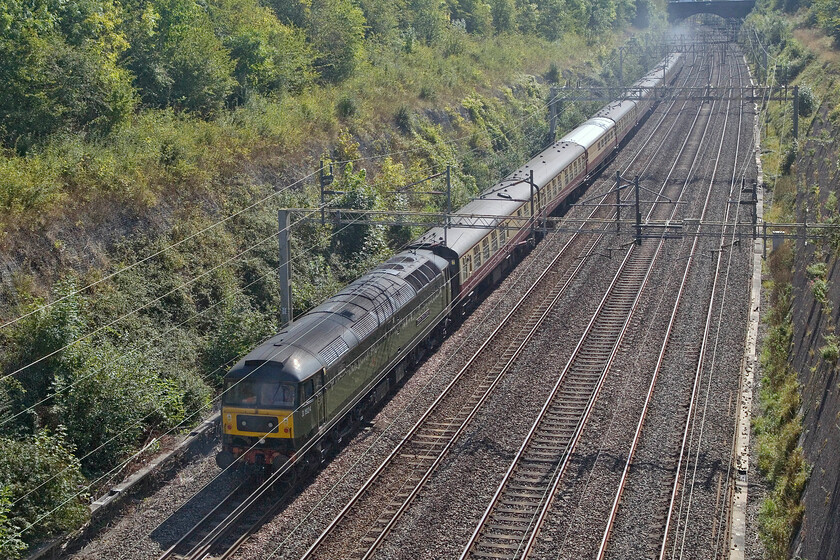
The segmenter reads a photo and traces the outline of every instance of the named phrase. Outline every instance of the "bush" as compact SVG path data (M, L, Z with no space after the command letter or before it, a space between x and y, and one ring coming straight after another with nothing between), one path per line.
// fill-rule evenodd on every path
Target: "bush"
M358 112L358 103L355 97L351 95L345 95L340 98L336 106L336 112L340 118L347 119L355 116Z
M824 305L827 301L828 287L826 280L819 278L815 278L811 283L811 287L812 293L816 301Z
M560 70L556 63L552 62L548 71L545 77L546 81L550 83L555 84L560 82L561 76Z
M87 494L78 491L87 485L81 474L79 462L74 456L72 446L66 442L64 429L58 428L53 434L43 430L23 442L0 435L0 486L12 504L6 512L6 530L12 530L13 542L24 541L28 543L67 530L75 528L88 518Z
M817 100L811 88L807 86L801 86L799 89L799 115L805 117L809 117L817 107Z
M411 124L412 120L411 111L407 106L403 105L397 111L395 118L395 122L398 128L403 133L408 135L411 131L412 126Z
M807 266L806 271L809 276L813 279L825 279L827 275L827 267L826 263L822 262L817 262L811 264Z
M820 348L820 354L823 360L830 364L832 367L836 365L840 356L840 343L837 336L832 334L826 334L824 338L825 345Z
M0 486L0 554L4 558L11 560L16 560L20 558L22 552L26 550L27 546L25 542L21 539L20 531L20 527L13 525L9 516L12 505L11 496L11 488L8 486Z
M794 140L784 149L783 157L780 168L781 174L787 175L791 173L792 167L796 160L798 153L798 141Z
M65 358L62 374L55 384L56 402L52 414L66 423L67 437L85 458L81 461L85 473L95 474L107 471L133 452L144 434L165 430L176 425L186 417L187 410L178 385L159 365L137 353L124 356L107 341L99 341L94 345L81 345Z

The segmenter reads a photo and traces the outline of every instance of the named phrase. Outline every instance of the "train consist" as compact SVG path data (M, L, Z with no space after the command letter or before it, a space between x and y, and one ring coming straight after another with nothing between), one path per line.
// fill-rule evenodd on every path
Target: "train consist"
M222 448L216 459L222 469L236 461L277 466L298 455L301 464L313 463L347 435L425 353L442 339L446 332L476 301L478 296L500 280L526 252L536 224L551 213L568 205L653 107L659 86L672 82L682 67L682 56L675 54L667 56L656 68L629 88L622 100L608 104L595 115L462 208L452 217L450 226L432 228L403 251L366 274L250 352L226 374L222 402ZM478 216L483 227L476 227Z

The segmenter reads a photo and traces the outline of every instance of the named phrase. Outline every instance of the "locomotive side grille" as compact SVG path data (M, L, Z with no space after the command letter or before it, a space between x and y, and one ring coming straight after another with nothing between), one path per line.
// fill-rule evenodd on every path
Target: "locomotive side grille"
M319 356L325 361L327 366L331 365L342 355L350 349L342 337L338 337L319 352Z
M351 326L351 330L358 336L360 340L364 339L377 328L379 323L375 314L371 314L369 313L356 322Z

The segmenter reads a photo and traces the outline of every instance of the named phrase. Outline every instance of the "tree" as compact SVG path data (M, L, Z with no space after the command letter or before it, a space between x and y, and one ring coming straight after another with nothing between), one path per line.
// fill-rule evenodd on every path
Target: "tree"
M365 30L365 20L361 9L350 0L313 0L310 17L307 26L308 35L317 53L316 65L325 81L336 82L349 76L364 53L363 45Z
M382 230L381 226L373 226L367 223L367 218L362 214L349 213L345 218L358 222L351 225L341 224L337 225L332 240L332 251L338 255L344 261L352 263L360 263L380 254L385 248ZM354 172L352 163L348 163L341 179L341 190L345 192L335 203L335 207L360 210L374 210L378 204L378 197L375 189L366 182L366 173L364 169ZM354 272L349 276L355 276Z
M448 10L445 4L440 0L408 0L408 4L411 25L415 31L417 36L428 44L436 42L441 36L448 22L449 18Z
M216 31L235 62L233 74L237 81L236 94L239 101L245 101L251 91L264 95L280 94L290 91L298 91L310 83L314 76L313 66L314 55L301 30L281 23L270 9L262 7L254 0L217 0L210 4L210 12Z
M364 15L366 23L366 37L374 37L381 40L394 37L399 24L399 15L404 13L406 6L405 0L360 0L359 3Z
M49 397L57 371L61 370L63 354L60 350L71 343L83 334L85 322L79 298L74 292L75 283L59 283L54 294L57 303L43 309L44 300L37 299L21 308L21 314L30 313L11 328L0 333L0 341L4 350L0 364L4 373L19 372L13 377L5 377L0 385L0 391L4 396L6 415L11 419L5 429L24 434L33 434L40 422L33 408Z
M207 7L193 0L135 0L130 9L132 20L127 24L130 45L125 61L136 77L136 83L146 104L159 107L169 106L209 116L219 111L236 83L232 75L235 65L223 43L215 34Z
M516 19L516 8L514 0L491 0L490 4L493 26L497 33L504 33L514 31Z
M18 2L0 2L0 141L23 152L40 139L60 130L106 132L126 119L133 110L136 101L129 74L117 64L118 55L126 48L125 38L118 29L120 20L119 10L111 0L88 0L80 3L60 2L56 0L35 0L26 3Z

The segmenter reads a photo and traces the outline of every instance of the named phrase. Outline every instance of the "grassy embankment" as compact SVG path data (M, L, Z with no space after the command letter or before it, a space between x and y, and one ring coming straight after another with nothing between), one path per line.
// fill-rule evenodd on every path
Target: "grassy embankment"
M840 126L840 61L836 47L814 24L807 11L800 11L796 17L769 11L751 16L747 29L755 28L770 52L770 67L774 82L800 85L800 139L792 139L791 104L771 103L763 129L762 150L766 184L772 191L773 206L764 214L768 222L797 222L797 197L811 209L810 221L838 223L838 201L834 194L816 184L811 184L796 164L809 165L815 142L830 142L829 138L807 138L821 108L826 109L833 128ZM794 301L792 286L794 276L795 248L790 241L768 257L764 284L771 306L765 320L767 327L761 358L764 373L760 395L762 414L753 422L758 438L758 464L769 485L769 494L761 508L759 520L761 537L770 559L788 558L791 542L801 524L804 512L801 500L810 471L800 443L803 427L801 377L791 364L794 331L792 307L808 303ZM811 243L816 248L807 270L812 295L825 317L832 317L832 302L827 298L826 261L838 254L838 244L834 240ZM830 364L837 364L838 345L833 323L825 321L818 351L821 359ZM761 78L765 72L754 56L754 67ZM808 153L801 152L808 141Z

